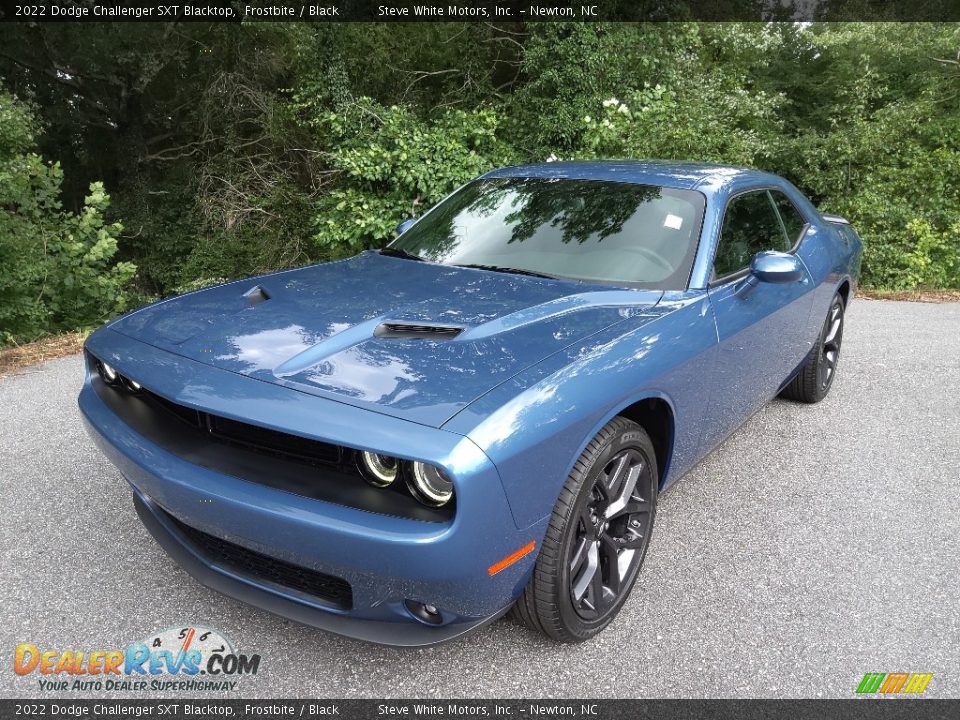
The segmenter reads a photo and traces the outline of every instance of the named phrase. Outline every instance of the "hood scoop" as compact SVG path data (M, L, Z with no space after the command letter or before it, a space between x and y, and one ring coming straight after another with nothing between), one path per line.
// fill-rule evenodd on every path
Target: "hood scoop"
M394 322L385 322L378 325L374 331L374 336L379 338L406 339L449 340L454 339L463 332L464 328L459 326L415 324Z
M464 331L464 327L448 325L426 325L422 323L384 322L379 318L362 322L321 341L286 360L273 370L273 374L278 377L287 377L301 372L320 363L334 355L348 350L368 340L372 336L380 338L448 340L455 338Z
M243 293L243 296L246 300L249 306L253 306L266 301L271 298L270 294L260 285L256 285Z

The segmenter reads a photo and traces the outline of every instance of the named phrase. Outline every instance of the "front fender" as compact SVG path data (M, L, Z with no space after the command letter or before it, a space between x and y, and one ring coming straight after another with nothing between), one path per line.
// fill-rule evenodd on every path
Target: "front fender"
M674 414L675 428L670 478L661 478L662 483L682 474L698 456L703 416L709 405L711 351L716 344L716 329L705 294L699 293L657 306L658 312L633 317L547 359L515 377L466 408L445 424L443 429L464 434L477 444L497 467L518 528L529 527L550 514L569 472L587 444L612 417L642 398L657 397L668 401Z

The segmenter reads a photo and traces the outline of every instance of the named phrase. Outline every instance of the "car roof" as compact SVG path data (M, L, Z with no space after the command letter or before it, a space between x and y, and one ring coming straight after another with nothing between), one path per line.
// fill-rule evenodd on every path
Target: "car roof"
M682 189L733 187L758 184L781 184L783 180L774 175L754 169L724 165L683 161L643 160L600 160L596 161L561 161L508 167L494 170L484 175L485 178L518 177L561 179L598 180L665 186Z

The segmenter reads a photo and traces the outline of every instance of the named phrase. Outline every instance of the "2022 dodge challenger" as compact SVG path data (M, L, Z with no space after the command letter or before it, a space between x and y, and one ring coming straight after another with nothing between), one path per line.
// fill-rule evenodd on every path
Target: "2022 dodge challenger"
M395 645L424 645L445 641L506 613L559 641L585 641L610 623L630 593L644 561L660 493L776 394L813 404L826 396L836 375L846 307L855 289L862 243L842 218L821 215L795 187L779 177L753 170L683 163L593 162L548 164L494 170L456 191L400 233L387 248L338 261L242 280L166 300L128 314L93 333L86 343L86 379L78 400L91 436L129 482L139 516L162 546L199 581L219 591L293 619L348 636Z

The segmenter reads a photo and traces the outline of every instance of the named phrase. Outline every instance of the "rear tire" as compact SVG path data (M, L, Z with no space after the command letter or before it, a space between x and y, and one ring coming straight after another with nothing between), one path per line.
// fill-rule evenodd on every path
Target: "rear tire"
M585 449L568 477L552 514L531 579L512 609L512 615L529 628L562 642L582 642L602 631L615 617L628 597L642 566L649 543L655 517L659 476L653 444L644 429L636 423L618 416L604 427Z
M828 393L835 377L840 355L840 349L842 340L845 306L841 295L837 293L834 297L818 339L808 355L803 366L797 375L780 394L786 398L807 403L816 403L822 400Z

